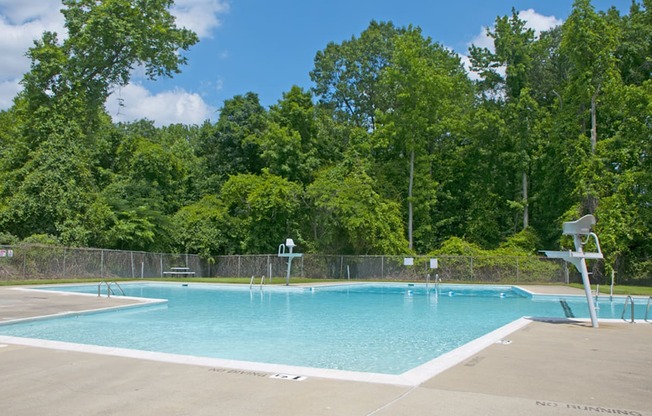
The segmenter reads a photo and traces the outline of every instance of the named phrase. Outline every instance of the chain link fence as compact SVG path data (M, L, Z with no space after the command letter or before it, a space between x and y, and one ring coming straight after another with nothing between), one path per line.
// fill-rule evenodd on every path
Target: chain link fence
M0 280L9 281L78 278L108 279L115 278L163 278L175 267L185 267L197 277L265 277L275 279L286 277L288 260L274 254L264 255L241 255L219 256L209 259L204 259L192 254L149 253L147 252L72 248L32 245L18 246L0 246ZM566 283L570 281L579 281L579 275L563 261L537 257L496 257L444 256L438 257L438 269L431 269L430 257L418 256L411 258L412 265L406 265L405 256L357 256L306 254L293 260L291 277L296 278L359 280L391 280L424 281L437 278L447 282L504 283Z

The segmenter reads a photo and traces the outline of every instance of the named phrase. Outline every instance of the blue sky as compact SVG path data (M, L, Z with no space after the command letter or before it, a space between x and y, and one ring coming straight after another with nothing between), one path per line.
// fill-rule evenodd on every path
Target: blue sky
M480 44L487 41L484 32L499 15L510 14L513 6L535 30L544 30L566 19L572 8L572 0L463 0L443 2L423 0L332 0L328 1L298 0L177 0L174 12L180 23L196 31L200 36L200 41L187 55L190 63L175 78L150 82L143 79L136 69L130 86L118 89L106 105L114 120L126 121L145 117L161 125L176 123L197 124L208 118L215 120L225 99L251 91L259 94L263 105L268 106L275 103L295 84L307 89L311 87L309 73L313 67L314 55L330 42L339 42L360 34L372 20L391 21L398 26L414 25L422 28L424 34L463 55L471 43ZM63 31L58 2L54 0L0 0L0 52L5 58L0 64L0 108L11 106L11 99L20 88L17 83L29 64L23 56L32 39L45 30ZM614 5L626 14L631 0L593 0L593 5L600 11ZM123 99L125 107L117 108L116 97Z

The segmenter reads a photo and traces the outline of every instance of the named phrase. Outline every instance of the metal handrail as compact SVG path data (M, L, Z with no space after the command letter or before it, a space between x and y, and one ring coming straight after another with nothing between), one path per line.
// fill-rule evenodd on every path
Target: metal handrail
M645 322L652 323L648 319L648 315L652 301L652 296L649 296L647 303L645 316L644 318Z
M622 314L621 315L621 319L625 320L626 322L625 315L627 308L628 302L631 306L631 318L630 323L634 323L634 303L633 298L629 295L628 295L625 301Z
M101 288L103 284L106 285L107 289L107 297L109 297L110 298L112 293L114 293L112 289L111 290L111 285L114 284L117 286L123 296L125 296L126 295L124 291L119 284L115 281L111 281L109 282L105 281L101 281L98 285L98 297L102 296L101 295Z
M262 290L265 278L265 275L262 275L261 278L260 285L260 289Z
M254 282L255 276L256 275L252 275L251 279L250 280L250 290L252 287Z

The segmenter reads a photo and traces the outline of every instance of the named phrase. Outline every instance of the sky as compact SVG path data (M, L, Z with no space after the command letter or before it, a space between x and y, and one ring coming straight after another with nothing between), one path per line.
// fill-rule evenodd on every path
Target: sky
M175 123L200 124L207 120L216 121L225 100L251 91L258 94L262 105L267 107L278 102L294 84L309 90L313 85L308 74L314 68L314 56L331 42L339 43L363 32L372 20L393 22L395 26L419 26L425 35L458 53L465 60L470 45L491 46L485 31L492 26L497 16L510 15L513 7L536 32L564 23L572 8L573 0L459 0L453 1L414 0L176 0L173 12L179 25L194 30L201 40L187 53L188 63L179 74L170 79L146 80L139 69L134 69L130 85L116 89L105 105L114 121L131 121L146 118L161 126ZM25 52L46 29L65 36L60 0L0 0L0 110L9 108L20 89L19 81L29 69L29 60L25 58ZM593 0L592 4L599 11L614 6L626 14L632 0Z

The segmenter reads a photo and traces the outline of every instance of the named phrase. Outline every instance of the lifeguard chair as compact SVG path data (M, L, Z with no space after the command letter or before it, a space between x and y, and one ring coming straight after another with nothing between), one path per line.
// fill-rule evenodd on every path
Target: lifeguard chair
M566 222L563 223L563 234L573 236L575 251L570 250L566 251L542 251L548 258L559 258L574 265L579 272L581 273L591 319L592 325L595 329L599 326L596 314L596 311L592 296L588 270L586 264L586 259L603 259L598 237L595 233L591 231L592 226L596 224L596 218L592 215L586 215L576 221ZM584 246L592 239L598 252L584 252Z

